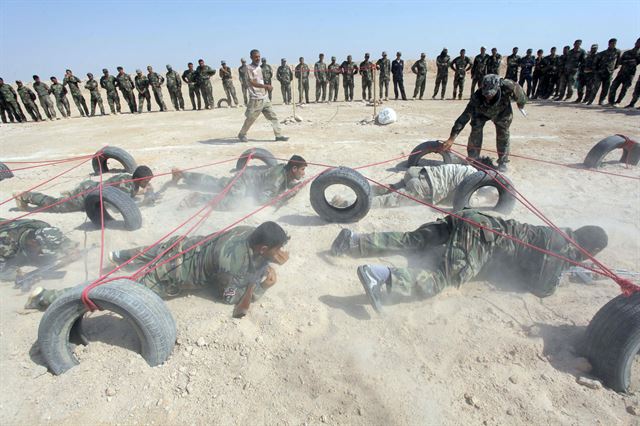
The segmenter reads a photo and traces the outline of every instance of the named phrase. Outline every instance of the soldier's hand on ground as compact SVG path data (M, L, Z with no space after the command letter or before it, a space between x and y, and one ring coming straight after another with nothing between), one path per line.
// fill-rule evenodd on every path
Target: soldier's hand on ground
M288 261L289 257L289 253L281 249L277 251L273 257L273 261L278 264L282 265Z
M271 266L267 266L266 273L264 278L260 285L265 290L273 286L277 281L277 275L275 269L274 270Z

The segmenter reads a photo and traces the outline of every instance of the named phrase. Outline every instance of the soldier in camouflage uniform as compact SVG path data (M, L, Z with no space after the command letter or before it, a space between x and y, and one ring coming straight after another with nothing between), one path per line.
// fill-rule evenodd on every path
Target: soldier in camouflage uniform
M272 67L267 63L267 59L262 57L261 62L261 67L265 84L270 85L272 85L273 73ZM269 90L268 91L269 100L272 100L272 96L273 88Z
M447 150L451 147L456 138L470 120L471 122L471 131L468 141L467 152L469 158L479 159L482 145L484 124L490 120L496 125L496 144L498 156L499 171L506 172L509 152L510 136L509 130L513 117L511 105L511 99L515 100L519 109L523 108L527 101L524 91L517 83L507 79L502 79L494 74L489 74L482 80L482 87L473 94L467 106L452 128L449 139L445 141L443 149Z
M0 115L2 123L6 123L9 121L14 124L15 120L12 110L8 108L7 104L5 103L4 99L0 94Z
M200 92L204 100L205 105L205 109L214 109L214 100L211 82L210 83L210 78L215 75L216 71L204 63L203 59L199 59L198 63L200 63L196 69L196 80L198 84Z
M188 65L188 69L183 72L182 76L182 80L188 85L189 91L189 95L192 105L192 110L196 110L196 103L195 101L197 97L197 109L200 110L201 108L201 95L197 77L199 77L193 67L193 63L189 62Z
M151 88L153 92L156 103L159 105L160 111L166 111L167 109L166 105L164 102L162 92L162 85L164 82L164 77L153 71L153 69L151 66L147 66L147 70L148 72L147 77Z
M247 198L260 204L265 204L287 191L291 190L304 178L307 165L306 160L298 155L293 155L287 163L266 168L262 167L248 167L237 177L224 177L218 178L201 173L183 172L173 169L172 174L172 182L177 183L183 180L189 188L205 190L210 194L192 193L180 204L184 207L194 207L210 201L213 197L210 193L218 193L232 182L233 184L226 196L216 204L215 209L220 210L234 210L243 205ZM287 200L295 195L294 191L278 202L282 205Z
M326 101L327 79L327 66L324 62L324 53L319 54L319 59L314 65L315 89L315 102L318 103L321 99L322 103Z
M419 94L419 99L422 100L426 85L427 72L426 53L421 53L420 60L417 61L412 65L411 70L416 76L416 86L415 84L413 99L415 99Z
M352 62L352 56L348 55L346 60L341 64L341 72L343 76L343 88L345 95L345 102L349 102L353 101L354 91L354 77L358 72L358 66Z
M309 103L309 76L310 70L308 66L304 61L304 57L299 57L299 64L295 68L294 72L295 76L298 80L298 86L299 102L301 105L303 98L303 94L305 99L305 103Z
M499 74L500 65L501 65L502 56L498 53L495 47L491 49L491 54L487 60L487 74Z
M34 79L33 88L38 96L40 104L49 120L57 119L53 103L50 98L50 94L49 87L45 83L41 82L40 77L36 75L33 75L33 81Z
M329 94L328 98L329 102L336 102L338 97L339 83L339 76L341 72L341 68L339 64L337 64L335 56L331 56L331 62L327 68L327 74L329 90Z
M544 99L548 99L553 93L558 81L559 65L559 58L556 54L556 48L555 46L550 49L550 55L543 58L540 65L541 73L541 81L538 96Z
M630 102L625 108L633 108L640 97L640 80L639 78L636 82L633 93L632 98Z
M99 89L99 84L94 78L93 73L87 73L88 80L84 87L90 92L91 112L91 117L95 116L96 103L100 107L101 115L106 116L103 103Z
M80 112L82 117L89 117L89 111L85 100L81 92L79 85L81 82L81 80L74 76L71 70L67 69L63 81L63 86L68 86L72 97L77 107Z
M124 98L128 105L132 114L137 112L137 108L134 91L135 86L133 81L129 75L124 72L123 67L117 67L118 73L116 77L117 82L120 89L122 93Z
M372 100L372 94L373 74L372 70L373 64L369 61L370 56L369 53L365 53L364 60L360 63L359 67L359 71L362 79L361 81L362 87L362 100Z
M562 55L558 59L558 82L556 86L555 91L553 95L553 101L561 100L562 96L561 95L561 91L565 88L566 84L565 77L565 65L569 56L570 46L564 46Z
M437 72L434 90L432 98L434 100L442 84L441 95L441 100L443 100L445 96L445 93L448 80L448 73L450 65L450 57L446 48L443 48L440 55L436 59Z
M226 61L221 61L221 67L219 71L219 75L222 80L223 87L226 95L227 102L230 107L234 107L234 102L236 107L239 105L235 89L232 78L232 71L230 67L226 65Z
M521 67L520 75L518 83L524 90L524 83L527 82L527 97L530 97L532 93L532 77L533 69L535 65L535 59L532 54L532 49L527 49L526 54L520 61L520 69Z
M586 52L581 48L582 40L576 40L572 49L568 53L564 64L563 75L561 81L561 86L559 90L559 100L569 100L573 95L573 88L576 82L576 77L578 72L585 60L586 56ZM564 96L566 90L566 98Z
M106 90L107 95L106 95L109 106L112 114L121 113L121 108L119 96L117 92L118 83L115 77L110 75L108 69L102 69L103 75L100 79L100 87Z
M471 95L475 92L476 85L480 86L483 78L487 73L487 62L489 57L486 53L485 47L481 47L480 52L474 59L473 64L471 70L472 81L471 88Z
M171 65L166 65L167 71L166 76L167 88L169 92L171 100L173 106L176 111L184 110L184 101L181 89L181 78L179 74L174 70L173 70Z
M391 70L391 61L387 57L387 53L382 51L382 56L376 63L376 68L379 72L379 94L380 98L386 101L388 100L388 95L390 78Z
M505 78L511 80L515 82L518 81L518 68L520 64L521 58L518 54L518 47L514 47L512 50L512 54L507 57L507 62Z
M586 104L591 105L595 99L600 86L602 87L599 99L599 105L603 105L608 94L613 73L620 64L620 50L616 48L617 39L614 38L609 40L608 47L605 51L599 52L596 58L596 70L592 81L591 96Z
M0 77L0 97L4 101L5 107L9 110L10 116L13 115L18 122L23 122L27 120L17 100L17 95L14 89L9 85L4 83L3 79Z
M398 100L400 94L403 100L407 100L406 96L403 82L404 74L404 61L401 57L401 52L396 52L396 59L392 63L391 68L391 72L393 77L394 89L395 100Z
M577 79L577 90L578 96L574 103L587 102L591 95L591 84L595 71L595 65L597 56L598 44L593 44L590 51L586 56L579 69ZM586 89L586 95L585 92L585 87Z
M281 83L281 90L283 101L286 105L290 104L292 100L291 89L291 82L293 79L293 74L290 68L286 63L286 59L282 58L281 61L281 65L278 67L276 75L277 80Z
M61 230L43 221L31 219L21 219L11 220L0 218L0 266L0 280L14 280L19 267L30 265L38 266L56 259L71 255L77 246L62 234Z
M241 88L245 105L248 105L248 89L247 70L247 66L245 58L241 58L241 65L238 69L239 79L241 84Z
M44 121L35 102L36 96L32 90L27 87L23 85L22 81L18 80L16 81L17 87L17 92L20 97L25 108L27 112L31 117L33 121Z
M452 99L456 100L456 93L459 89L458 95L458 99L462 99L462 94L464 87L466 73L473 67L469 58L465 56L465 49L460 49L460 56L456 57L451 63L450 67L454 71L453 94Z
M142 74L142 70L136 69L135 86L138 91L138 113L142 113L145 101L146 99L147 108L147 112L151 112L151 97L149 89L150 84L148 78Z
M60 197L54 197L38 192L25 192L18 194L15 198L18 210L29 210L31 205L37 208L45 208L44 211L51 213L62 213L83 211L85 198L93 190L97 190L99 183L89 179L83 181L76 187L70 191L62 192ZM137 195L140 189L147 190L151 190L151 186L149 182L153 176L152 171L146 166L138 166L133 174L125 173L117 174L103 181L103 186L112 186L121 190L133 198Z
M532 225L491 216L476 210L468 209L424 225L412 232L379 232L368 234L357 234L347 229L343 229L333 243L331 252L335 255L348 254L354 256L376 256L387 252L410 251L424 252L427 257L434 256L434 250L445 249L434 270L429 268L428 263L421 269L388 267L381 265L363 265L358 268L358 276L375 310L381 312L383 299L391 298L397 292L404 301L406 297L425 298L434 296L450 285L457 287L472 280L490 263L501 270L507 269L516 273L521 277L526 289L538 297L546 297L553 294L559 283L562 272L573 265L563 260L517 242L507 236L517 239L532 246L558 255L576 262L587 260L582 252L551 227ZM607 233L599 226L584 226L574 231L564 228L565 232L592 256L596 255L608 245Z
M537 49L537 55L535 61L534 69L532 77L532 99L536 99L541 92L542 80L542 69L543 53L544 53L542 49Z
M637 66L640 62L640 38L636 40L634 48L627 51L622 55L619 62L621 66L619 71L611 86L608 99L609 105L613 106L620 103L624 97L633 80ZM621 84L622 88L616 101L616 91Z
M239 226L223 232L202 236L183 237L176 236L156 246L144 246L110 253L109 258L117 266L134 258L130 266L138 268L148 265L151 269L139 279L140 283L162 297L174 297L194 289L210 289L216 299L227 304L238 304L248 289L253 286L252 301L258 300L276 281L276 274L270 263L284 264L290 256L283 249L289 238L281 227L273 222L264 222L256 228L248 226ZM45 310L54 300L62 295L65 290L46 290L39 288L33 291L25 308Z
M61 113L64 118L70 118L70 105L68 100L66 96L67 92L66 88L58 82L57 78L52 76L49 80L53 83L50 88L50 93L52 93L56 102L58 109Z

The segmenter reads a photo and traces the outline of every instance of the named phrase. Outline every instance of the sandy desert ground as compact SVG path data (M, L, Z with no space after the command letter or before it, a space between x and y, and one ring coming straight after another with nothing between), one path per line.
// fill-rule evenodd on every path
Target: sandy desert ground
M278 269L279 281L242 321L231 319L231 307L215 302L205 291L166 302L178 324L178 342L168 362L151 369L137 353L132 331L116 315L92 313L86 321L92 343L76 350L81 364L59 377L46 372L35 341L41 313L22 310L26 297L8 283L0 285L0 416L2 424L222 424L346 424L353 425L498 424L638 424L639 395L621 395L605 388L591 389L576 382L580 376L589 377L589 365L579 352L583 331L595 312L620 291L612 281L604 280L588 285L564 281L553 296L543 299L519 291L516 281L489 278L446 290L433 299L388 306L385 316L377 316L368 304L354 270L364 262L399 265L419 263L419 256L395 256L368 259L332 258L326 255L331 242L344 225L326 223L311 210L308 186L280 211L269 207L244 222L253 226L267 219L279 222L290 235L291 261ZM243 121L243 108L84 118L76 117L52 122L0 126L1 160L10 161L39 160L89 154L108 144L123 148L158 173L234 158L250 146L264 147L284 160L296 152L312 162L352 166L367 164L408 154L420 141L445 138L467 101L433 100L385 103L398 111L399 121L386 127L358 124L373 112L363 102L306 105L297 110L304 122L283 126L291 141L275 144L269 124L261 117L250 133L247 145L234 139ZM611 267L640 271L640 188L638 181L513 158L509 175L518 189L560 226L602 225L609 232L610 244L598 258ZM568 164L580 164L588 151L599 139L617 133L640 137L640 111L586 107L566 103L534 102L527 107L529 118L515 115L512 130L512 152ZM157 206L142 208L143 228L133 233L110 228L105 236L108 251L152 242L196 211L176 208L187 190L171 187ZM374 211L351 227L357 231L410 230L440 215L423 205ZM35 216L58 226L71 238L85 245L100 242L100 232L87 224L85 214L40 214ZM15 178L0 183L1 200L71 167L65 164L17 172ZM64 280L43 282L48 287L63 288L98 276L98 250L71 265ZM58 194L92 173L88 163L44 186L44 192ZM198 233L213 232L252 210L249 206L241 212L214 212ZM393 162L364 170L365 175L391 183L402 175ZM611 161L603 170L639 177L640 171ZM279 86L275 87L275 109L281 120L292 115L291 108L280 104ZM520 204L510 216L520 220L541 223ZM495 149L495 131L490 124L485 130L485 148ZM214 175L228 174L232 163L202 169ZM9 204L0 207L1 217L16 217ZM168 179L165 175L153 183L157 190ZM323 169L312 165L307 171L309 177ZM222 92L217 81L213 92L217 100ZM434 81L430 78L426 89L430 99ZM458 140L466 144L468 126ZM408 77L408 91L413 92L412 77ZM359 78L355 92L360 100Z

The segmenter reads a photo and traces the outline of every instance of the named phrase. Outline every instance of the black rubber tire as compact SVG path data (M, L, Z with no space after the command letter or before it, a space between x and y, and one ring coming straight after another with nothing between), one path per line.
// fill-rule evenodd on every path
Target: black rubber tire
M438 141L427 141L418 145L413 149L411 154L408 158L407 163L408 167L418 166L421 158L425 155L431 153L438 153L442 156L444 164L449 164L456 163L453 153L452 155L449 151L441 151L442 142Z
M150 290L138 283L126 279L122 279L101 285L91 290L89 294L90 299L101 308L119 314L131 324L139 338L142 356L150 366L160 365L168 359L175 344L177 332L175 321L162 299ZM73 354L69 339L71 330L88 310L80 300L84 284L71 289L58 298L46 311L40 322L38 333L38 344L41 353L48 367L53 374L60 375L79 363Z
M142 224L142 217L140 211L133 198L123 191L115 187L105 186L102 192L103 200L111 205L119 211L123 218L126 230L132 231L140 228ZM84 205L87 216L96 226L101 226L100 203L100 191L97 189L88 194L85 198ZM115 220L104 208L104 223Z
M223 98L218 100L217 106L218 108L222 108L223 103L226 104L227 107L231 106L226 98Z
M127 152L120 148L112 146L107 146L102 151L100 158L102 165L102 173L106 173L110 171L106 160L111 159L118 161L128 173L133 173L137 166L136 162L132 156ZM100 167L98 157L94 157L92 160L92 165L93 169L96 174L100 174Z
M241 158L238 159L236 165L236 170L239 170L243 168L247 162L249 154L253 153L252 159L256 159L260 160L265 163L268 167L272 167L278 164L278 162L272 153L265 149L261 148L251 148L242 153Z
M453 201L453 211L459 211L469 207L470 198L475 191L482 187L494 187L498 192L498 202L492 210L505 214L510 213L513 209L517 200L515 196L502 187L494 178L498 175L496 171L479 171L464 178L455 191ZM502 175L498 179L508 188L514 188L511 182L506 176Z
M14 175L10 168L3 163L0 162L0 181L14 177Z
M640 356L640 293L636 293L629 297L622 295L617 296L602 307L593 318L587 328L585 340L585 354L592 364L593 374L600 378L607 387L619 392L625 392L629 390L631 375L631 367L636 356Z
M355 170L345 167L338 167L325 172L318 176L312 183L310 187L310 201L313 208L320 217L329 222L338 223L347 223L356 222L365 217L370 209L372 197L370 184L365 177ZM356 193L356 201L350 206L343 208L336 207L330 204L326 199L325 192L328 187L335 184L343 185L348 187Z
M604 158L613 150L623 148L623 154L620 160L620 162L631 165L637 165L640 161L640 144L634 141L634 143L629 147L625 146L626 140L625 138L619 135L612 135L598 142L588 153L584 161L584 165L588 168L599 168Z

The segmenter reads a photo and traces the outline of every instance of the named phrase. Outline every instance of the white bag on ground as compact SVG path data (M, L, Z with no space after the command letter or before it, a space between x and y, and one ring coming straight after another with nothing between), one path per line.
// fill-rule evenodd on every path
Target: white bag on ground
M385 125L393 123L397 121L397 115L395 111L391 108L386 107L388 108L385 108L378 114L376 118L376 122L381 125Z

